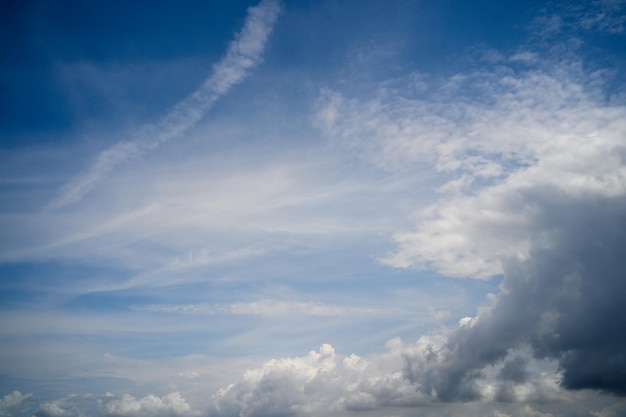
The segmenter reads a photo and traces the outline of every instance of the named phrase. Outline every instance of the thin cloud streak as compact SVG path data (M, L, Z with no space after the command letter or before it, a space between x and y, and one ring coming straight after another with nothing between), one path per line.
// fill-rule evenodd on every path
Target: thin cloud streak
M260 63L269 37L280 10L279 3L275 0L262 0L257 7L250 8L242 30L235 37L222 60L215 64L211 75L197 90L174 106L172 110L156 123L143 126L131 140L123 140L100 153L86 172L69 181L62 189L60 195L47 206L51 209L57 209L77 203L98 184L100 180L121 164L137 159L165 142L180 136L199 121L212 106L233 87L243 81L252 69Z
M381 310L370 308L347 307L343 306L331 305L319 302L309 302L287 301L264 299L262 300L245 303L237 303L225 305L197 304L137 305L134 309L140 311L167 313L187 314L198 315L216 315L221 314L267 316L286 316L299 315L322 316L339 316L383 313Z

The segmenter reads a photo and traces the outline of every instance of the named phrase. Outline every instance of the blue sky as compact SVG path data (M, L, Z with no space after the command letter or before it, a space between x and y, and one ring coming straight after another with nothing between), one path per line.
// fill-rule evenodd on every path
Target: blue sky
M195 2L10 2L1 17L0 74L0 416L371 416L608 417L626 414L626 320L623 276L626 220L625 2L617 0L585 2L497 1L262 1Z

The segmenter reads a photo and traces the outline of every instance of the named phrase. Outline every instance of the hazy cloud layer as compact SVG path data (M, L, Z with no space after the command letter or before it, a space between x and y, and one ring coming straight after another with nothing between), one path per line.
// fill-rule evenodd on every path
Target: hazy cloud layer
M308 302L288 301L264 299L260 301L235 303L227 305L194 304L178 305L140 305L132 307L136 310L155 312L184 314L207 315L225 314L244 315L267 316L307 315L318 316L337 316L380 313L383 311L373 309L332 305L319 302Z
M399 372L387 372L380 368L395 363L399 366L398 341L396 341L388 354L378 356L374 361L353 355L343 358L337 355L332 346L327 344L303 357L276 359L268 362L261 368L247 371L240 381L216 393L214 397L214 404L208 414L217 416L284 416L317 415L325 412L334 413L340 410L364 411L383 406L417 405L422 398Z

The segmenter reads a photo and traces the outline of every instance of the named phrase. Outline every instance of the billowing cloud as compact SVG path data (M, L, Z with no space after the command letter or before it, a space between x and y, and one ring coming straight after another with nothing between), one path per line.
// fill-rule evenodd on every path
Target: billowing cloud
M0 416L15 417L83 417L87 416L110 417L187 417L198 416L199 412L193 409L177 391L160 397L152 394L141 398L136 398L128 393L119 395L108 393L103 395L87 394L72 394L68 396L51 400L33 397L30 393L25 395L16 391L0 399Z
M263 0L258 6L250 8L242 30L238 33L230 44L224 57L214 65L212 73L199 88L172 108L164 117L154 124L144 126L130 139L118 143L100 153L87 171L66 184L57 198L49 204L51 208L58 208L78 202L106 175L119 165L138 158L167 141L179 137L200 120L206 111L212 107L217 100L246 78L250 71L261 62L266 44L280 9L278 0Z
M536 70L516 74L512 69L502 69L494 73L479 73L455 76L435 86L425 98L407 98L398 91L391 95L387 87L372 101L361 103L330 92L324 92L318 120L330 135L361 150L364 157L389 170L402 169L417 164L431 164L447 181L440 187L445 196L440 201L417 212L418 227L416 231L398 233L395 237L400 249L383 262L396 267L432 268L448 276L487 278L503 272L503 258L526 259L532 246L548 239L548 231L535 218L542 190L550 194L552 189L571 196L595 195L610 198L624 193L623 136L625 108L601 104L600 91L588 85L596 80L585 80L581 74L565 72L565 68L559 68L552 73ZM447 102L451 95L459 95L457 101Z
M175 392L161 397L154 395L149 395L138 399L128 394L117 396L112 394L108 394L100 399L100 404L103 415L109 417L180 417L198 415L178 392Z
M22 405L25 400L26 400L33 396L30 394L23 394L18 391L13 391L0 399L0 416L11 416L15 414L19 413L19 409Z
M275 359L268 362L261 368L247 371L240 381L215 393L210 411L211 416L288 416L332 414L342 410L362 411L384 406L399 406L414 405L420 402L422 397L399 372L400 358L399 349L402 344L398 341L388 342L389 352L368 359L354 355L343 357L337 354L331 345L325 344L317 351L311 351L307 356L301 357ZM397 368L397 372L388 372L384 369L395 364Z
M82 417L84 414L73 400L77 397L73 395L68 396L70 397L56 399L51 401L44 401L39 404L39 409L35 414L36 417Z
M493 306L484 310L466 326L451 334L426 364L407 357L407 376L443 401L478 398L471 386L483 367L501 359L512 349L524 343L530 344L536 357L558 359L563 373L562 386L573 389L593 388L626 395L626 373L621 371L626 362L623 307L626 291L623 281L626 217L626 145L623 140L626 134L626 109L596 106L583 97L578 97L573 107L566 102L558 104L557 113L576 114L577 122L553 125L560 118L541 110L528 123L538 127L545 122L546 141L535 145L531 163L506 173L502 179L464 195L458 195L428 208L419 214L418 230L396 235L400 250L386 262L397 266L430 265L447 275L485 277L499 273L505 276Z
M492 297L492 305L479 310L479 314L439 342L405 355L405 374L420 392L441 401L473 400L486 397L479 383L485 368L499 362L520 346L529 346L535 358L557 360L562 374L561 385L569 389L597 389L620 395L626 394L624 318L626 253L626 107L608 104L596 74L584 75L573 61L550 67L520 70L512 66L493 71L457 75L411 96L403 91L386 88L368 103L346 98L336 93L324 91L318 121L328 134L361 151L363 157L388 170L404 169L412 164L430 164L445 180L441 200L415 213L417 228L394 235L399 250L381 261L394 267L432 269L449 276L485 279L501 274L505 275L498 295ZM524 360L514 359L506 363L500 375L508 384L525 380Z
M260 368L247 371L240 380L216 393L209 411L210 416L288 416L343 415L347 412L363 412L395 409L400 414L404 414L403 410L428 409L440 401L444 393L427 392L435 382L416 381L407 369L408 364L421 359L425 365L421 374L426 378L434 377L437 365L433 358L437 355L436 346L445 342L448 336L445 332L422 336L417 342L406 344L398 339L388 340L385 352L372 354L362 357L354 354L347 356L338 355L331 345L322 345L320 349L302 357L273 359ZM539 363L528 356L528 350L519 350L485 370L472 384L464 387L465 400L480 398L487 402L511 403L563 401L567 397L558 384L559 375L555 365L547 362Z

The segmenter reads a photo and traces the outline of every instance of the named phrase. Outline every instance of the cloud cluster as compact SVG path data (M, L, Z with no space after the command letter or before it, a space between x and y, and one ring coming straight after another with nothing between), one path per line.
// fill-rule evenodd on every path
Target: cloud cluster
M438 189L445 195L440 201L417 212L418 230L395 234L399 250L383 262L396 267L432 268L447 276L487 278L503 272L502 260L506 258L527 259L532 245L549 244L549 232L539 220L543 196L555 192L576 198L611 198L624 194L626 169L623 164L624 145L623 140L625 109L619 106L603 105L594 75L588 79L576 71L567 71L563 66L550 72L531 70L517 73L512 69L500 69L491 73L482 72L455 76L431 88L425 97L407 98L403 92L386 87L375 99L363 103L345 98L337 93L324 92L318 120L328 134L361 150L364 157L388 170L406 169L417 164L428 164L448 180Z
M136 398L129 394L118 395L110 393L99 395L90 394L80 395L75 394L53 400L44 401L38 400L38 409L32 414L24 410L23 414L19 412L5 415L17 416L52 417L82 417L87 416L114 417L190 417L199 415L198 411L193 409L177 391L163 396L150 395L140 398Z
M138 399L128 394L117 396L109 393L99 400L103 416L111 417L186 417L198 415L177 391L161 397L150 395Z
M21 405L26 400L33 396L30 394L23 394L18 391L13 391L0 399L0 416L10 416L18 413Z
M399 371L401 342L397 341L388 342L389 352L365 358L354 355L344 357L337 355L331 345L325 344L317 351L311 351L307 356L301 357L275 359L268 362L261 368L247 371L238 382L217 392L213 398L213 404L208 413L212 416L244 416L248 417L265 416L289 416L331 414L346 410L355 411L371 410L380 407L398 407L419 404L421 397ZM388 369L396 367L396 372L388 372Z
M352 412L371 412L394 408L398 414L418 408L426 410L454 395L456 400L483 400L483 404L563 401L568 398L558 385L559 374L555 363L533 359L527 349L516 350L491 366L485 366L472 382L471 387L468 379L460 392L437 392L441 369L449 365L439 356L450 334L445 331L420 337L415 343L404 344L399 338L388 341L385 352L371 354L366 357L355 355L343 356L336 353L332 346L325 345L303 357L273 359L260 368L247 371L240 380L215 394L208 415L219 417L237 416L253 417L268 416L292 416L341 415ZM414 374L418 361L422 363L418 373Z
M605 104L594 75L587 77L562 65L550 72L534 69L516 73L513 68L450 78L425 98L406 98L385 90L375 99L365 104L326 92L320 119L327 132L361 149L365 157L388 169L415 163L430 164L449 180L441 188L445 196L436 203L416 213L417 230L398 233L394 238L400 249L382 262L397 267L433 268L444 275L485 279L503 273L500 293L475 317L437 343L405 356L405 375L425 394L442 401L474 400L485 396L478 385L485 367L496 363L521 346L530 346L535 358L558 360L562 374L561 386L571 389L597 389L621 395L626 394L625 318L626 288L623 278L626 262L626 107ZM525 382L523 362L513 361L504 368L502 375L514 382ZM438 100L453 91L460 98L450 104Z

